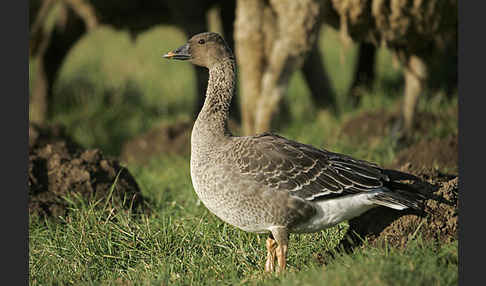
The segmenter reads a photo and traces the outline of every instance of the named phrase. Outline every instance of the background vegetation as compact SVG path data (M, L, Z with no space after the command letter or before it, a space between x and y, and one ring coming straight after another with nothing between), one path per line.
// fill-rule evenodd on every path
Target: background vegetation
M152 210L150 214L136 215L108 208L95 210L93 204L72 197L71 215L54 220L46 220L30 216L29 231L29 278L32 285L72 284L79 285L213 285L217 284L234 285L452 285L457 284L457 241L444 245L423 241L418 237L404 249L378 248L366 245L346 255L336 247L348 228L346 223L318 233L291 237L288 263L289 271L282 275L263 274L266 236L246 233L224 223L211 214L198 200L192 188L189 173L189 155L159 154L143 165L126 164L140 186ZM85 36L68 55L55 85L53 122L65 125L69 134L86 148L101 148L106 155L119 156L125 142L160 124L169 124L191 119L196 95L194 70L191 64L163 60L162 54L185 43L186 39L180 31L170 27L160 26L140 35L134 44L127 33L101 28ZM377 58L377 78L373 91L365 91L361 102L357 108L352 107L346 96L352 77L357 47L343 48L334 29L323 29L320 45L338 104L338 114L314 107L300 73L293 74L286 102L289 113L277 116L274 131L288 138L386 165L392 163L401 147L391 135L373 141L363 140L341 135L345 121L369 111L399 110L403 92L403 77L398 64L394 64L390 53L384 48L380 49ZM428 90L420 99L418 110L438 115L457 109L457 94L450 99L438 91ZM457 116L448 116L414 139L441 138L457 133ZM37 64L31 60L29 68L34 70Z

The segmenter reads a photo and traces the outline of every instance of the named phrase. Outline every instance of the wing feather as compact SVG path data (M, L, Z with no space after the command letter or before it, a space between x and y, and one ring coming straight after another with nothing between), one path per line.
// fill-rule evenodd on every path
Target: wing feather
M254 179L272 188L289 191L294 195L309 200L322 199L368 191L382 187L389 179L382 169L375 164L340 154L331 152L308 145L293 141L277 135L266 133L261 135L252 137L242 137L242 145L246 152L240 152L235 160L241 172L254 177Z

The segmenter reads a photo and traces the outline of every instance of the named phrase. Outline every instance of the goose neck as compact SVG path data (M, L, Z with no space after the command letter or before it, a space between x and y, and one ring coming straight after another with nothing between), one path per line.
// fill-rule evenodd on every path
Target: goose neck
M227 126L227 124L231 99L235 91L236 71L236 66L234 60L230 58L228 58L218 62L209 68L209 80L204 104L202 109L198 116L194 129L201 133L206 137L232 136Z

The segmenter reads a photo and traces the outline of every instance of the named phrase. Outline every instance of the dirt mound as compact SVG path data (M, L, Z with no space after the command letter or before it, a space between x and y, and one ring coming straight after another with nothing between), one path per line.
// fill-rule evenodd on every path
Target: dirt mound
M445 169L456 172L458 168L458 135L452 135L444 139L439 138L427 139L422 140L415 144L399 152L396 157L395 161L390 168L398 168L410 162L412 168L436 167L441 169Z
M458 177L453 175L446 175L441 173L434 169L428 168L420 168L412 167L411 164L405 164L400 170L417 175L422 181L413 183L418 187L432 194L432 198L426 201L425 206L425 213L421 215L413 211L398 211L383 207L379 207L371 210L359 217L349 221L351 238L356 242L360 241L359 237L366 239L372 245L378 246L386 244L396 247L404 247L409 239L412 239L420 235L423 240L432 241L437 241L442 243L451 241L458 238L457 231L458 207Z
M372 112L366 112L348 120L344 123L340 133L340 137L346 137L353 143L361 143L363 140L370 141L376 138L381 139L390 132L391 125L398 119L398 116L390 113L383 109Z
M162 124L154 127L147 132L128 141L123 145L120 157L122 162L138 164L143 164L150 160L151 158L165 153L183 155L190 155L190 142L192 129L194 122L192 121L180 121L173 123L167 124ZM228 123L229 129L235 134L239 134L241 127L235 120L230 119Z
M69 204L63 197L70 195L77 194L89 200L96 200L108 198L111 187L118 175L118 178L110 202L111 207L124 208L132 207L134 211L143 210L143 200L138 185L127 169L123 168L115 159L105 158L99 149L85 150L80 148L73 142L63 140L59 137L43 138L50 143L42 144L43 133L41 133L36 140L32 140L33 146L29 147L28 185L29 189L29 214L53 217L67 214L67 208ZM29 135L32 132L29 127Z
M122 146L121 159L122 161L132 163L143 164L155 156L162 153L172 153L186 155L190 153L190 139L193 122L185 121L174 124L166 124L155 127L143 134L129 141Z
M383 109L365 112L348 120L344 123L340 133L341 138L346 137L353 144L368 144L376 140L380 141L386 136L392 135L395 129L399 128L401 117L401 111L399 110L392 111ZM451 110L440 115L424 112L417 112L415 116L413 129L414 135L428 135L430 130L451 116L455 116L457 118L456 110L451 109Z

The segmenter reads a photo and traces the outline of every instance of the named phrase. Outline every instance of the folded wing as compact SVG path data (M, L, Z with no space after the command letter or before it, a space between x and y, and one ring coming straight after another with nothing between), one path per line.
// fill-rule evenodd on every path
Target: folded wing
M250 176L271 188L289 191L291 194L307 200L325 199L374 190L383 187L390 179L383 169L372 163L356 159L340 154L318 149L308 145L293 141L277 135L266 133L255 137L246 137L245 152L238 154L237 163L241 172Z

